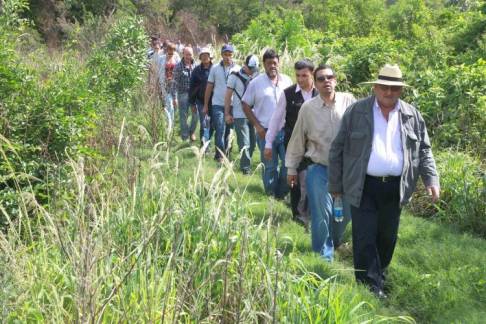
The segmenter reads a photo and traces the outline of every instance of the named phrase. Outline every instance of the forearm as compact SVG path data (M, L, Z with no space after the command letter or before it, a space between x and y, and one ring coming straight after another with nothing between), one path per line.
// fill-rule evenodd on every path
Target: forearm
M207 107L209 106L209 102L214 85L214 84L208 82L206 87L204 99L204 106Z
M260 123L254 114L252 109L247 105L244 102L243 105L243 111L249 120L254 126L256 128L262 127Z
M225 95L225 115L230 115L231 99L232 93L233 95L233 90L229 88L227 88Z

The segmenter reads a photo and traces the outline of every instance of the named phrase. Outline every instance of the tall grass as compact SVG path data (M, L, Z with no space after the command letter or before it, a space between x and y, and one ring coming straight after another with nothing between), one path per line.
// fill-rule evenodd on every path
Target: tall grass
M274 216L270 210L263 221L257 221L247 198L246 185L239 186L232 171L233 163L229 161L212 176L208 176L203 149L187 148L199 157L189 181L182 181L179 156L171 153L169 147L158 143L143 163L140 173L130 186L122 186L127 183L123 159L119 158L118 168L109 163L92 178L86 176L87 164L83 159L69 162L72 169L70 189L78 200L60 199L57 209L48 210L36 203L33 195L23 191L21 216L11 223L8 231L0 234L0 260L2 313L9 321L34 322L222 322L327 323L393 319L376 316L372 305L362 301L361 296L353 291L353 285L341 285L333 278L320 278L317 274L308 272L302 262L293 256L294 243L271 223ZM404 317L395 320L412 321Z

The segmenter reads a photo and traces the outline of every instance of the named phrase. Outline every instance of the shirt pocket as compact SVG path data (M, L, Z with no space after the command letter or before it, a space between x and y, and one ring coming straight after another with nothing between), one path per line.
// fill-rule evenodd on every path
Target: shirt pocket
M366 137L367 137L365 132L355 131L349 133L348 140L349 144L345 146L345 154L352 156L357 157L361 156L362 153L364 148Z
M407 129L406 134L406 147L412 161L417 159L419 158L420 142L420 138L412 131Z

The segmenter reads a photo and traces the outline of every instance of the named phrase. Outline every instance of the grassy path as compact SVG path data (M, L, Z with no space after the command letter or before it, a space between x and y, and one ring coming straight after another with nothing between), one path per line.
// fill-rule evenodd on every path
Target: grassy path
M342 285L352 285L353 289L345 299L356 297L371 304L376 315L395 316L411 316L419 323L483 323L486 316L486 258L483 254L486 250L486 242L479 238L460 233L449 227L413 216L406 209L402 215L398 243L392 263L388 272L387 287L390 291L390 299L383 302L376 299L363 287L354 282L351 249L336 252L335 261L331 264L323 262L312 250L310 234L306 234L302 227L291 221L290 208L284 203L270 198L264 195L259 169L250 176L244 176L238 172L238 161L233 167L237 184L240 188L247 187L244 199L253 202L251 210L259 219L266 219L271 215L274 220L274 226L279 227L279 232L282 237L282 249L286 255L300 259L307 270L318 274L323 278L331 277ZM181 162L179 177L189 179L193 173L193 166L198 162L191 150L185 150L191 144L181 142L174 149ZM209 177L221 167L212 160L212 155L206 158L206 171ZM253 157L252 165L254 170L260 161L258 148ZM350 225L348 226L344 239L351 243ZM232 157L237 157L234 151Z

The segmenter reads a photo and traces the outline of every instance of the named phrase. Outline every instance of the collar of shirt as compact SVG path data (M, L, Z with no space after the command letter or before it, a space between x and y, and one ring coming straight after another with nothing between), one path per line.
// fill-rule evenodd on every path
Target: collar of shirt
M307 92L301 88L299 84L297 83L295 92L298 93L296 92L302 91L304 93L309 94L307 93L312 93L315 87L314 86L313 84L312 86L308 92Z
M229 67L225 66L223 62L225 61L221 60L220 63L220 64L222 67L230 69L234 67L235 65L234 61L233 63L232 61Z
M392 113L396 112L400 110L400 99L398 99L396 104L394 108L391 112ZM379 110L382 115L381 108L380 108L377 100L375 97L373 108L375 110Z
M321 107L325 108L328 107L326 108L330 108L332 109L336 104L337 98L337 94L335 91L335 95L334 100L332 106L328 106L324 101L320 95L317 96L318 99L317 99Z
M304 101L306 101L312 98L313 91L315 87L312 84L312 86L308 92L307 92L301 88L299 84L297 82L295 93L298 93L300 91L302 92L302 96L304 99Z

